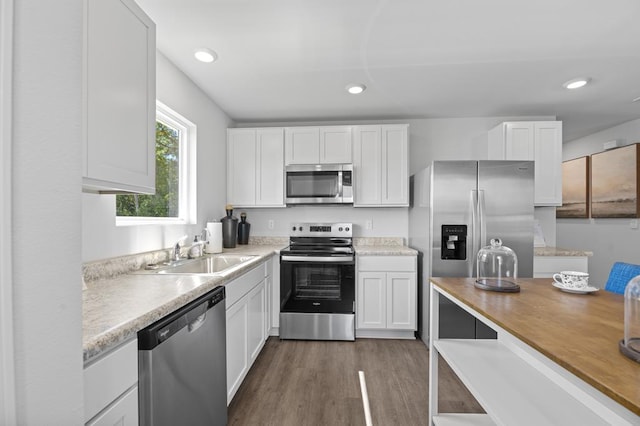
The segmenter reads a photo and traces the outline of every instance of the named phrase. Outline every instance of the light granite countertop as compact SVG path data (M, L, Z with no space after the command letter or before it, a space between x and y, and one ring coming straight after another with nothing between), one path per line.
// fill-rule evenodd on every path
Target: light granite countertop
M354 247L356 255L365 256L416 256L419 252L405 245L402 237L361 237L359 238L354 238Z
M534 256L561 256L578 257L585 256L589 257L593 256L593 252L589 251L573 249L567 249L556 247L534 247Z
M106 278L87 280L87 287L83 292L83 359L86 363L102 353L134 337L138 331L149 325L211 290L227 283L264 262L280 251L287 244L273 244L255 245L251 244L230 249L224 249L223 253L245 254L258 256L224 276L173 275L121 273L112 277L105 271ZM113 261L109 260L112 267Z
M238 268L223 276L141 274L129 273L141 268L145 263L157 263L166 259L167 251L151 252L87 263L83 268L83 273L86 283L86 288L83 292L83 358L85 362L93 360L101 354L136 336L137 332L202 295L219 286L224 285L269 259L288 245L288 238L254 237L249 245L237 245L235 249L223 249L224 254L256 255L257 257L245 263L242 268ZM417 251L404 245L402 238L354 238L354 246L357 255L376 256L392 255L409 256L417 256Z

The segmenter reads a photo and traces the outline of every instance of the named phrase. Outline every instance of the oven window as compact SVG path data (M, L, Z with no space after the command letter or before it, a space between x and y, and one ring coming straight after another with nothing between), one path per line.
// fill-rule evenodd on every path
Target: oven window
M287 172L287 198L333 198L339 195L339 185L338 172L320 172L311 171L307 172Z
M341 267L334 265L321 265L305 264L303 265L298 265L293 269L294 299L301 300L341 300Z

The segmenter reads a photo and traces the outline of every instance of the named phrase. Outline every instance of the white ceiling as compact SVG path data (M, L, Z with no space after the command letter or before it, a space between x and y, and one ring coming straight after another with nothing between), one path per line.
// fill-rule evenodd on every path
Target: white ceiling
M564 122L565 140L571 140L626 121L640 118L640 102L631 102L640 95L640 0L439 0L137 0L157 25L157 48L193 80L236 122L249 122L543 115L555 115ZM192 54L197 47L207 47L219 53L219 61L207 65L196 61ZM592 84L580 90L567 91L561 83L579 76L591 76ZM348 95L343 88L351 82L364 83L368 88L362 95Z

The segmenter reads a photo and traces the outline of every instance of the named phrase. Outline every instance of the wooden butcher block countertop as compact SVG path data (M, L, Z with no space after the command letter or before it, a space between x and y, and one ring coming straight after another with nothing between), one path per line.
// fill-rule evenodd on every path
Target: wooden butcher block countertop
M475 289L473 278L431 278L431 282L500 326L510 333L636 414L640 415L640 364L619 353L618 344L624 335L624 297L604 290L589 294L574 294L563 292L551 285L549 279L517 279L522 291L518 293L499 293Z

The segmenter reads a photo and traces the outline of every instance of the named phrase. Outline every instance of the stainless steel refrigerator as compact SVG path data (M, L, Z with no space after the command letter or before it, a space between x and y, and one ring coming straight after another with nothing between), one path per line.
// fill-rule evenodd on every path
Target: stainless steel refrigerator
M428 344L429 296L429 277L474 277L476 273L476 257L479 249L487 245L492 238L500 238L504 245L514 250L518 260L518 277L533 277L533 235L534 163L530 161L437 161L411 177L412 203L409 212L409 245L419 251L419 334L424 342ZM457 338L495 338L495 332L446 299L440 305L440 337Z

